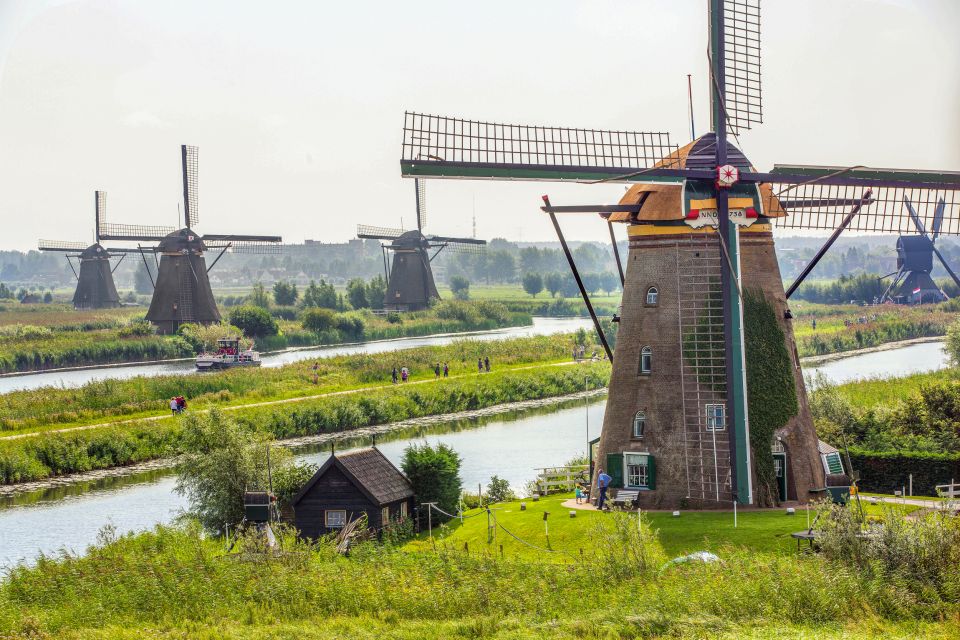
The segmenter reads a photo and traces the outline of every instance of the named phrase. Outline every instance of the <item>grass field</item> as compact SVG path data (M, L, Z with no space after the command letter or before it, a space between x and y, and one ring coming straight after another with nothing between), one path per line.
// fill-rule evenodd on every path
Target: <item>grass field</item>
M889 405L895 401L916 394L922 386L935 383L942 383L946 381L958 382L960 371L954 368L930 372L919 373L901 377L887 378L876 378L856 381L836 386L837 391L850 402L853 407L859 409L867 409L884 405Z
M529 559L537 558L564 561L579 558L581 551L588 554L595 543L592 539L597 522L609 514L586 510L573 510L577 517L569 518L569 509L561 505L573 496L564 494L551 496L536 501L525 499L526 510L520 511L520 500L491 506L499 526L492 542L488 542L487 519L483 510L466 511L463 525L456 519L435 530L433 542L425 534L407 544L406 550L423 551L438 546L453 549L462 549L465 543L469 550L499 554L501 544L505 555ZM646 511L651 527L658 532L659 539L668 556L673 557L700 551L710 551L722 555L732 548L767 554L796 554L797 543L789 534L808 528L805 511L799 508L794 516L785 516L785 509L769 510L740 510L735 528L733 511L683 511L678 518L666 511ZM881 515L884 506L863 504L868 515ZM535 549L511 537L510 533L533 545L552 549L555 553ZM911 505L893 506L897 512L910 513L919 508ZM542 515L548 511L549 543ZM815 518L815 511L811 508L810 519Z

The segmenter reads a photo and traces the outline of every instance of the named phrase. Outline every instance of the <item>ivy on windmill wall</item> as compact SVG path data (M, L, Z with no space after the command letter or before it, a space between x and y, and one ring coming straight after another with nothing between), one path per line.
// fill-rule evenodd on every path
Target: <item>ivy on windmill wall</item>
M776 480L770 448L776 430L782 427L798 413L798 403L790 356L787 349L785 335L780 326L775 308L759 289L744 291L743 303L745 352L747 376L749 429L754 471L756 479L755 500L759 506L773 506L776 502Z

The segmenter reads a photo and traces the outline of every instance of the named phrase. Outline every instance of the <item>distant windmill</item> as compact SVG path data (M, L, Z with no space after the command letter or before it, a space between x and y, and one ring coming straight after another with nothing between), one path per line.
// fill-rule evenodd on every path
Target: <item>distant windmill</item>
M946 202L941 198L937 203L932 222L932 237L928 235L922 221L908 198L904 196L904 203L918 231L918 235L901 235L897 241L897 265L898 269L888 287L881 298L881 303L890 300L901 301L911 304L942 302L948 298L930 276L933 267L933 259L934 253L959 288L960 280L935 245L941 230Z
M112 240L160 243L149 250L161 254L153 295L146 319L156 325L160 333L174 333L182 323L216 323L221 319L209 282L208 273L227 250L243 253L279 253L281 236L224 234L199 235L192 229L198 222L198 148L184 144L181 148L184 209L184 228L177 230L171 227L115 224L111 223L102 225L100 237ZM206 266L204 252L210 249L220 249L219 253L210 266Z
M105 249L100 243L100 227L105 218L106 191L95 191L95 231L93 244L70 241L39 240L38 247L41 251L64 253L78 282L72 302L76 309L92 309L118 307L120 303L113 277L113 272L128 252L136 250L126 249ZM72 258L79 259L79 272L73 267ZM120 255L120 260L111 267L110 259Z
M458 238L422 234L426 221L425 181L414 180L416 197L417 229L409 231L364 225L358 225L358 238L391 241L383 245L385 273L387 269L387 252L393 254L391 267L387 276L387 289L384 300L384 308L388 310L411 311L427 308L430 300L439 298L430 262L444 249L456 252L480 252L486 241L473 238Z

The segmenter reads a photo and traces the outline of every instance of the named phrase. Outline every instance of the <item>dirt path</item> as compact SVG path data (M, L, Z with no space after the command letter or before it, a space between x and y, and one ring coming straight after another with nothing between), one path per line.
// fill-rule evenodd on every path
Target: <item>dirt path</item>
M455 375L444 378L427 379L403 383L378 385L346 390L290 398L216 407L220 410L226 412L259 407L280 405L303 402L323 398L393 388L399 388L417 385L434 383L444 380L473 377L476 373ZM57 429L38 431L5 436L0 437L0 441L7 441L33 437L48 434L67 433L134 423L149 422L170 418L168 414L135 418ZM504 371L518 371L548 367L560 367L578 364L572 361L556 363L526 365L500 369ZM195 413L207 413L212 409L203 409Z

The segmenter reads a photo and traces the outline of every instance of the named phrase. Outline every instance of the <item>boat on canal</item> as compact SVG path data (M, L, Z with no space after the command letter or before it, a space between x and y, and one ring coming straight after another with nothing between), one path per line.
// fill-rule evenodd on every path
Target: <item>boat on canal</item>
M224 338L217 341L217 351L213 353L203 353L197 356L195 364L197 369L201 371L228 369L238 367L259 367L261 363L260 353L254 350L252 344L242 351L239 338Z

